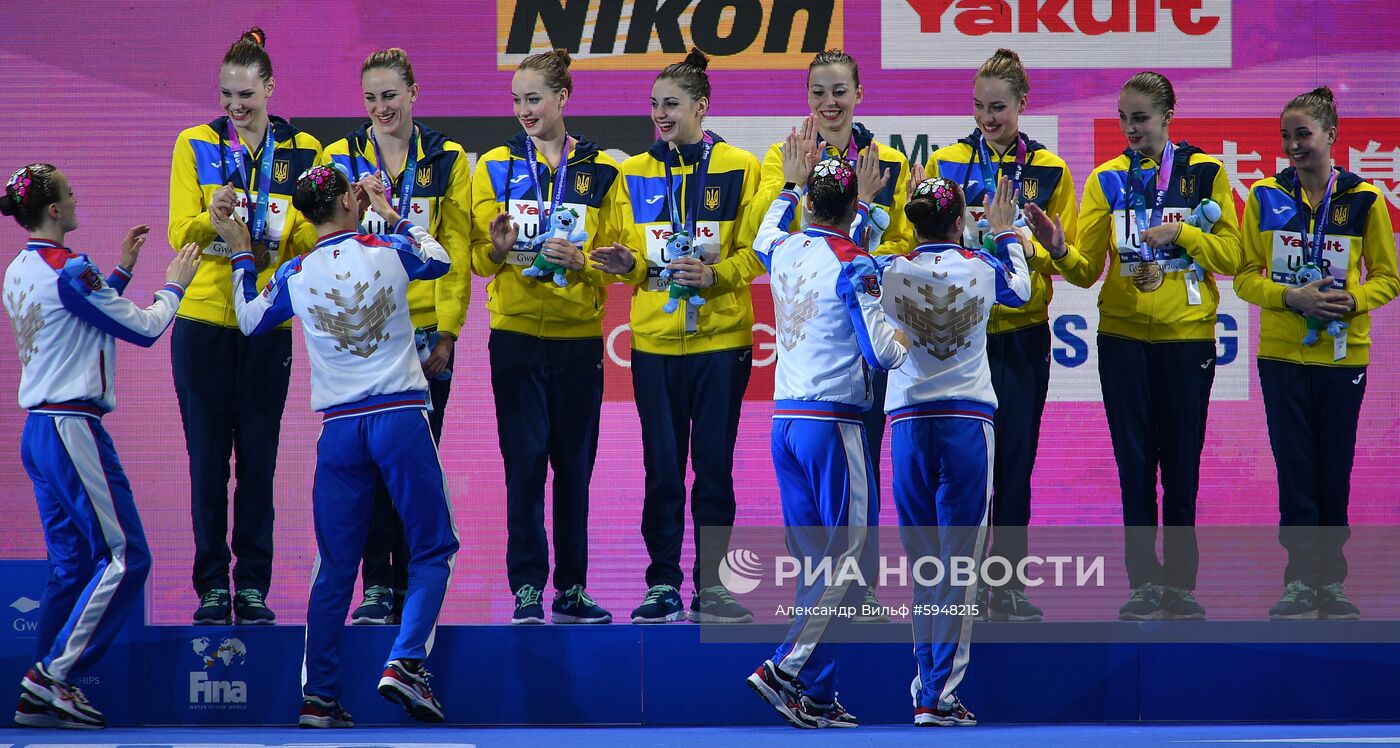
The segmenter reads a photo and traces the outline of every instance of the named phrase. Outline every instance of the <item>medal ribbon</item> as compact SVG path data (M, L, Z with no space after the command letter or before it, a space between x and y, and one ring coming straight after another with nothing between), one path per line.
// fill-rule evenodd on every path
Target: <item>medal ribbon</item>
M1142 239L1142 234L1150 228L1161 224L1164 207L1174 165L1174 146L1169 140L1164 147L1161 161L1158 166L1153 210L1150 219L1147 214L1145 193L1149 188L1146 180L1142 178L1142 155L1136 151L1131 152L1128 180L1129 200L1139 232L1140 252L1143 262L1154 262L1156 258L1156 251Z
M995 199L997 177L1000 170L1000 160L993 160L986 141L979 130L976 136L978 148L974 155L975 160L980 160L981 185L988 197ZM1016 143L1016 162L1011 177L1014 194L1019 198L1027 154L1027 149L1024 135L1018 133ZM969 170L969 184L973 184L971 168Z
M564 144L558 167L555 171L555 178L550 199L549 212L545 212L543 200L544 193L539 179L536 151L532 138L527 135L525 142L526 159L529 166L529 175L536 194L537 214L539 228L536 237L537 242L542 242L547 235L549 217L561 205L565 191L565 185L570 147L570 136L564 135Z
M666 181L666 195L673 233L684 230L694 239L696 225L705 188L709 163L715 139L708 133L704 133L701 142L701 155L693 171L696 178L696 187L694 191L693 208L685 196L685 175L682 174L680 187L681 197L678 201L675 196L677 191L673 186L673 176L669 153L664 161ZM680 161L680 151L676 149L676 159ZM684 223L680 210L684 210Z
M271 185L275 146L273 123L268 122L263 147L259 154L257 191L259 195L255 205L250 193L252 182L251 175L245 167L252 158L252 154L248 152L246 161L244 155L246 147L239 139L231 118L227 122L227 132L234 169L244 182L243 189L251 215L249 223L250 238L254 242L261 242L265 232Z
M1303 244L1303 252L1304 262L1314 264L1321 270L1325 241L1328 211L1337 177L1336 170L1330 170L1329 180L1322 200L1317 211L1311 214L1307 211L1301 183L1295 171L1294 186L1294 200L1299 222L1300 239ZM1309 241L1310 220L1312 231L1311 245Z
M400 186L396 209L401 218L407 218L411 204L418 165L418 132L415 125L409 142L404 169L399 178ZM370 127L370 137L382 182L387 194L394 195L393 183L389 176L389 167L378 144L372 127Z

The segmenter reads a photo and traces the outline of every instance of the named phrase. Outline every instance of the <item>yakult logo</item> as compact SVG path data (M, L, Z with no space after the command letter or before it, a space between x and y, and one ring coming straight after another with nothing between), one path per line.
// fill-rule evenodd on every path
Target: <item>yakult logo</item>
M1160 65L1163 50L1170 50L1173 67L1230 67L1232 63L1230 0L882 0L882 65L890 69L971 68L1002 47L1011 47L1040 68L1113 68Z

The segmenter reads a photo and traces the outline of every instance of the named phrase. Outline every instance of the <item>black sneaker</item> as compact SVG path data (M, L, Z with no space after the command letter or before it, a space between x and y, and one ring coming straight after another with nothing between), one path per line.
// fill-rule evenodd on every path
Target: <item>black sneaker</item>
M264 595L261 591L254 589L239 589L233 601L233 605L236 624L245 625L270 625L276 623L276 615L265 603Z
M1349 600L1344 591L1342 583L1332 583L1323 585L1317 592L1319 617L1329 620L1359 620L1360 616L1359 608Z
M612 616L608 611L600 607L587 593L582 584L578 584L556 594L551 607L552 621L557 624L611 624Z
M1161 598L1162 617L1168 620L1195 621L1205 620L1206 616L1205 610L1194 597L1193 592L1188 589L1166 586Z
M302 702L298 724L300 728L350 728L354 726L353 719L337 700L313 696L306 696Z
M20 696L14 715L14 722L21 726L36 728L48 728L55 727L59 722L59 718L44 700L24 689Z
M991 595L988 605L988 616L992 621L1013 622L1033 622L1043 620L1043 611L1028 600L1028 596L1023 590L1001 588Z
M679 621L686 617L679 591L672 585L660 584L649 588L642 604L633 611L631 617L632 623L643 624L665 623Z
M515 606L512 618L510 622L514 625L537 624L545 624L545 619L541 600L542 596L540 589L528 584L520 587L515 593Z
M351 621L352 625L381 625L388 624L395 609L395 596L393 590L386 586L376 585L365 589L362 603L352 612Z
M1162 601L1161 594L1156 585L1148 582L1133 589L1129 599L1119 610L1119 619L1127 621L1140 621L1157 620L1162 618Z
M722 585L717 585L698 590L692 598L688 615L690 621L698 623L749 623L753 621L753 612L739 604L732 596L728 589Z
M750 688L779 713L792 726L805 729L813 729L818 726L801 708L802 691L797 681L778 670L770 660L765 660L746 681Z
M385 699L398 704L413 718L425 722L440 722L444 720L442 708L428 685L428 679L432 676L416 661L398 659L390 661L383 673L378 685L378 691Z
M63 726L78 729L100 729L106 727L105 717L93 707L79 688L52 677L42 663L35 663L22 681L22 685L29 693L45 702L56 714Z
M1269 616L1271 620L1315 620L1319 618L1318 598L1316 592L1305 583L1300 580L1292 580L1287 583L1284 592L1279 601L1269 609Z
M799 698L799 709L802 717L820 727L841 727L850 728L859 726L859 721L854 715L850 713L834 698L830 704L821 704L804 695Z
M883 607L875 595L873 587L867 587L859 611L850 619L855 623L886 623L890 620Z
M978 590L974 598L973 615L974 622L985 622L991 620L990 601L991 597L990 590L986 585L979 585Z
M204 593L201 598L200 605L193 615L193 625L228 625L232 623L232 611L230 594L228 589L213 589Z
M921 727L942 726L973 726L977 724L975 716L963 706L957 696L953 695L953 703L945 708L916 707L915 712L914 724Z

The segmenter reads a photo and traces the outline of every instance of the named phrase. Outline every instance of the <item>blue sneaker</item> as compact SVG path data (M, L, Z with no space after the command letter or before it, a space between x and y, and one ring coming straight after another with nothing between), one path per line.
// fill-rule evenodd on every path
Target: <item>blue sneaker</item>
M239 589L235 597L233 603L235 623L242 625L270 625L276 623L276 615L265 603L264 596L261 591L254 589Z
M390 623L396 609L396 597L392 589L386 586L375 585L365 589L362 603L353 611L350 622L354 625L384 625Z
M555 595L552 605L552 621L557 624L604 624L611 623L612 617L608 611L600 607L585 591L583 585L577 584Z
M516 603L511 621L513 625L545 624L541 591L532 585L525 584L515 591Z
M686 618L679 592L675 586L660 584L649 588L642 604L632 612L631 622L635 624L649 624L675 622Z
M228 625L232 623L232 611L230 593L228 589L219 588L206 591L201 597L200 605L193 615L193 625Z

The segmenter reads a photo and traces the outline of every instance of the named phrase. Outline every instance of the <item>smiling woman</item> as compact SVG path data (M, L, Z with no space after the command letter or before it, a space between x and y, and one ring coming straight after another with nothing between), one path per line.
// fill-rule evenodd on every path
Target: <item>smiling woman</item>
M290 377L291 333L286 327L261 338L248 339L239 332L232 303L230 251L215 229L210 216L237 213L249 224L262 284L269 280L276 265L313 247L317 236L290 203L295 178L319 159L320 142L266 111L276 84L263 30L254 26L229 48L219 70L219 95L223 116L181 132L175 144L171 167L169 236L171 247L193 242L203 248L204 262L182 301L172 337L172 365L189 457L195 549L192 580L201 603L193 618L196 624L275 622L275 616L263 602L271 583L273 552L273 482L281 420ZM238 558L233 574L238 599L231 599L229 579L228 488L231 455L237 460L232 547Z

